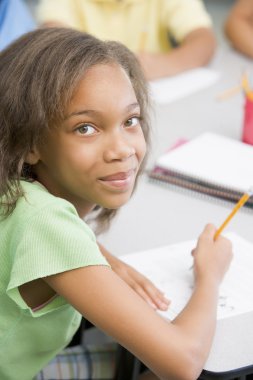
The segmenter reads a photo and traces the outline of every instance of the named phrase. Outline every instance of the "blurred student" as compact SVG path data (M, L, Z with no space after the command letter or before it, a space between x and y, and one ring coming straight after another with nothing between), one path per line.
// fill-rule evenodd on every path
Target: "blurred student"
M37 11L38 23L48 26L69 26L75 29L87 32L103 40L118 40L136 53L144 69L147 79L151 80L156 78L174 75L187 70L207 64L215 52L215 41L210 17L206 11L201 0L78 0L40 0Z
M238 0L232 8L227 17L225 24L225 33L228 38L235 49L248 56L253 58L253 0Z
M0 50L1 50L14 40L23 34L34 29L35 27L35 22L26 5L22 0L0 0Z

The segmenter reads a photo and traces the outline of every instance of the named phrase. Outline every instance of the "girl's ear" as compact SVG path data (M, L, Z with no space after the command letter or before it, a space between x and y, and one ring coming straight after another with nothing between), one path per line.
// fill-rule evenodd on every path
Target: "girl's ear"
M27 155L25 160L25 164L26 163L30 165L34 165L37 164L40 158L40 155L37 149L32 149Z

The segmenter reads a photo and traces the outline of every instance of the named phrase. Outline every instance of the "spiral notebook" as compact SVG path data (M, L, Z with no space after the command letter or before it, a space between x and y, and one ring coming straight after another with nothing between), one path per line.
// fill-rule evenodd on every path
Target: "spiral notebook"
M253 187L253 146L241 142L221 135L208 132L201 135L159 157L154 168L149 173L150 178L199 192L208 195L227 200L236 202L243 194ZM251 197L245 205L253 208L253 200Z

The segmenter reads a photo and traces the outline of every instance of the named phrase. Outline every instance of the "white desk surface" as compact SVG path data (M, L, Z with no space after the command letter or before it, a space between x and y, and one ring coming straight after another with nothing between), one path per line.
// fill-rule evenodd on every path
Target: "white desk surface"
M109 231L101 236L100 241L112 252L117 255L144 250L159 246L196 238L207 222L212 222L218 227L228 214L232 207L231 203L208 198L192 192L150 182L145 174L140 182L136 192L129 203L122 208L113 222ZM216 84L191 96L167 105L155 107L156 115L153 122L153 149L149 158L148 167L152 167L155 158L162 153L179 138L185 138L190 139L204 131L218 132L236 139L240 139L242 126L243 106L243 97L241 93L224 101L217 101L215 97L226 89L236 86L240 81L242 71L246 69L253 74L251 61L232 51L228 46L224 45L220 47L210 67L221 72L221 78ZM219 321L211 352L204 369L214 372L221 372L235 369L253 364L253 312ZM244 208L233 218L227 229L235 232L253 242L253 212Z

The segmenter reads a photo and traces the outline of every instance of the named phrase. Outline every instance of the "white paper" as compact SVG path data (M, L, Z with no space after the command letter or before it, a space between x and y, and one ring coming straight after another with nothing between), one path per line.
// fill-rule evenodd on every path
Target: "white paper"
M196 246L196 241L188 241L173 245L160 247L152 250L144 251L126 255L120 257L123 261L129 264L148 277L156 286L162 290L171 301L168 311L158 313L171 320L184 308L192 293L194 280L193 275L191 250ZM229 269L220 287L217 318L221 319L248 312L253 310L253 244L233 233L230 233L225 235L232 241L234 257Z
M217 186L221 186L234 191L245 192L249 190L253 185L253 146L241 142L227 137L209 132L202 134L177 148L159 157L156 163L162 168L174 171L179 174L189 176L197 180L198 179Z
M150 82L151 95L155 102L159 104L167 104L185 97L212 85L218 81L220 74L213 70L206 68L197 68L172 77L166 78L161 79Z

